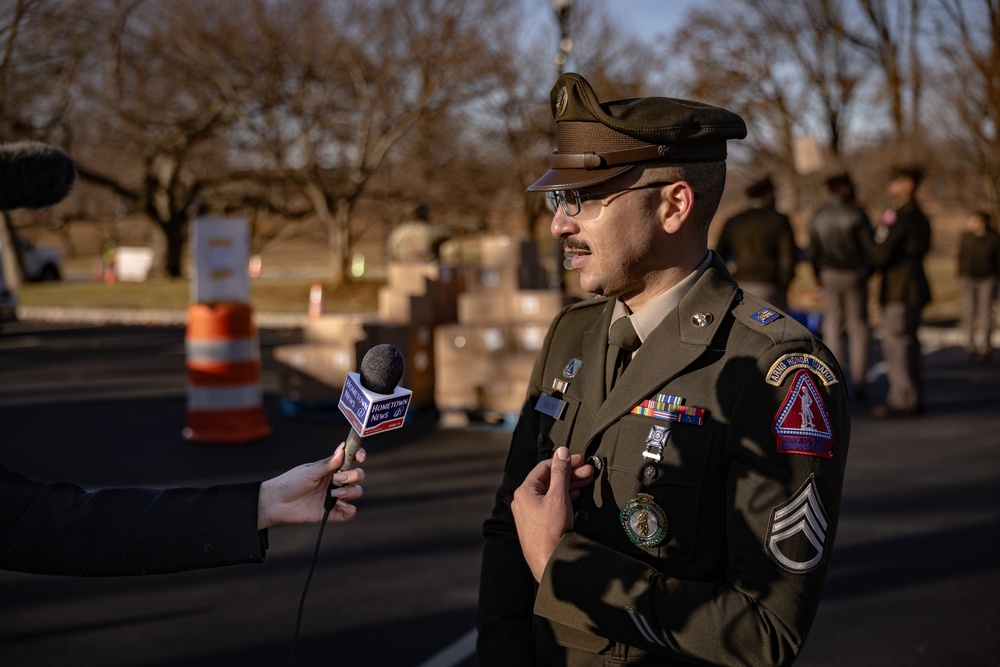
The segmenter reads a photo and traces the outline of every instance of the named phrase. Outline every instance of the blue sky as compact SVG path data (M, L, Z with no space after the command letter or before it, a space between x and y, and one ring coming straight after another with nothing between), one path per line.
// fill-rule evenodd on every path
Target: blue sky
M612 5L610 15L621 25L639 37L650 39L657 35L667 34L674 31L691 6L708 7L718 4L718 0L604 0Z

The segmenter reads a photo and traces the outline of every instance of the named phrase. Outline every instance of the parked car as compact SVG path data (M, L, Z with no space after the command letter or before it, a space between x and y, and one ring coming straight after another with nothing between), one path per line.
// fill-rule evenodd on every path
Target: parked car
M22 259L25 276L25 280L32 281L53 281L62 279L62 256L60 252L50 247L36 245L24 237L18 236L17 241Z

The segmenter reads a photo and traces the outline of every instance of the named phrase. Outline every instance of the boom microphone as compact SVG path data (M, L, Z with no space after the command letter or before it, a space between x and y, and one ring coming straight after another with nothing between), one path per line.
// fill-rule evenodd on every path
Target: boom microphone
M363 437L402 426L408 407L412 392L397 386L403 375L404 365L402 354L393 345L381 344L370 349L363 358L360 367L360 374L349 373L338 406L353 426L345 445L344 463L339 470L349 470L354 466L356 453ZM329 493L325 501L327 510L336 504L336 498ZM338 487L335 483L331 483L330 490Z
M19 208L41 208L56 204L69 193L76 179L77 171L75 162L64 152L54 147L36 141L22 141L0 145L0 210L11 210Z

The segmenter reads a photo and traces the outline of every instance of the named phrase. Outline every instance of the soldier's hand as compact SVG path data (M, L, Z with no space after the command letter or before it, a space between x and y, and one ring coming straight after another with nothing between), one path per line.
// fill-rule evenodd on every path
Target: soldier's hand
M566 447L560 447L555 452L553 459L541 462L527 475L524 481L514 494L511 507L523 553L536 581L540 581L546 565L563 534L573 528L573 512L571 495L576 496L583 485L589 483L594 472L593 467L584 463L581 455L571 455Z

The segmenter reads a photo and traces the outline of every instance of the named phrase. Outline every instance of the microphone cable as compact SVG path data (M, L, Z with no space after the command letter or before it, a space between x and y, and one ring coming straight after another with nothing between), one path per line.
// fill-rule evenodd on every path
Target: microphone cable
M294 637L291 652L289 659L289 667L294 665L295 654L299 638L302 620L304 613L304 607L307 594L319 557L323 534L330 514L333 508L336 504L336 497L328 496L334 500L332 504L328 502L324 503L325 507L324 513L319 527L316 544L311 563L302 592L298 609Z

